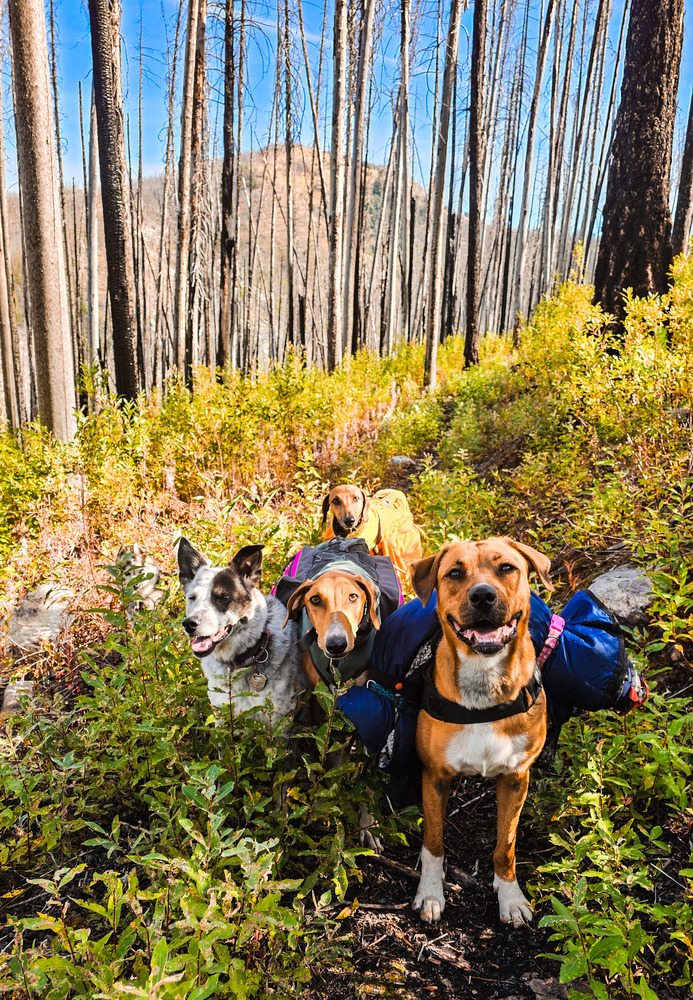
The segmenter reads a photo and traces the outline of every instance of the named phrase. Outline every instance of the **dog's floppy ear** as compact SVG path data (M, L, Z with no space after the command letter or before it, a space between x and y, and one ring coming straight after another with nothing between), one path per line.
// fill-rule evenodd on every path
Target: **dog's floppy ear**
M554 588L548 576L551 564L549 557L526 544L511 538L506 538L505 541L519 552L526 560L529 564L530 568L533 568L548 591L552 592Z
M325 496L322 503L322 522L324 523L326 520L328 515L330 503L330 496L332 491L330 490Z
M377 595L373 583L367 578L357 575L353 579L365 593L368 601L368 608L369 616L373 625L376 629L380 629L380 621L377 614Z
M370 513L370 499L363 490L360 490L362 497L363 502L362 513L362 522L367 524Z
M300 611L303 605L306 594L313 584L314 580L307 580L302 583L294 592L289 599L287 603L287 614L282 627L286 627L287 623L291 620L297 620Z
M181 536L177 549L177 558L179 570L179 579L184 593L201 567L209 564L203 555L197 550L192 545L185 536Z
M436 587L438 567L442 556L447 549L447 544L435 555L426 557L412 562L410 569L412 584L415 592L424 607L427 605Z
M233 557L230 564L233 565L239 574L251 587L255 587L259 586L261 580L264 545L249 545L241 548Z

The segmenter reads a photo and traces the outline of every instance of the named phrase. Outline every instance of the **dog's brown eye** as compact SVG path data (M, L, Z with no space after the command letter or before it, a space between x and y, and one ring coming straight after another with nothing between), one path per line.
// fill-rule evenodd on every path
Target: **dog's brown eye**
M320 596L316 595L314 595L310 597L310 603L316 606L318 606L321 604L321 600Z
M499 565L499 572L504 573L509 573L515 571L516 567L511 564L507 563L503 563Z
M341 502L339 498L334 498L331 502L333 505L338 506Z
M354 593L353 593L349 595L349 601L353 603L354 602L358 600L358 595Z
M447 573L447 577L454 580L463 579L464 573L459 567L454 567Z

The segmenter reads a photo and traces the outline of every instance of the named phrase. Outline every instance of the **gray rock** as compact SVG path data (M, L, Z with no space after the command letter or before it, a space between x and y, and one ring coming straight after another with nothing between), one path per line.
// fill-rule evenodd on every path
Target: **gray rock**
M40 648L44 644L57 642L63 632L68 629L74 618L68 612L68 602L73 596L71 592L56 582L42 584L24 596L9 616L7 624L7 643L9 655L16 658L24 657Z
M644 624L647 620L647 611L652 599L652 582L639 568L629 565L623 565L614 568L596 578L589 586L589 590L624 624L631 625Z
M389 461L390 465L396 468L402 468L414 465L416 465L415 460L408 456L400 455L394 455Z
M24 709L19 700L19 696L27 696L32 700L34 692L34 683L29 680L21 680L7 684L5 691L2 706L0 710L1 714L21 714Z

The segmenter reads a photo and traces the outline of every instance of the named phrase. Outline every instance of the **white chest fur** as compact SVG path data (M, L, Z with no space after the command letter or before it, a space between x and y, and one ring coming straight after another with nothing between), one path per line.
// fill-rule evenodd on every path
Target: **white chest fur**
M512 773L520 770L524 760L527 741L526 736L522 734L512 737L497 732L491 722L465 726L448 744L446 755L448 765L460 774L480 774L484 777L493 777L505 773Z

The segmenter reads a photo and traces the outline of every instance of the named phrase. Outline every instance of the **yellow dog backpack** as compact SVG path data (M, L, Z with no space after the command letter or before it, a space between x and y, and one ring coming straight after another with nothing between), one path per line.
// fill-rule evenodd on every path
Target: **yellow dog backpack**
M423 555L419 530L414 523L413 517L404 493L394 489L381 489L370 498L370 509L367 521L361 523L351 535L362 537L367 541L371 554L386 556L390 558L394 565L403 588L409 589L410 583L409 565ZM324 536L325 541L335 537L330 518Z

